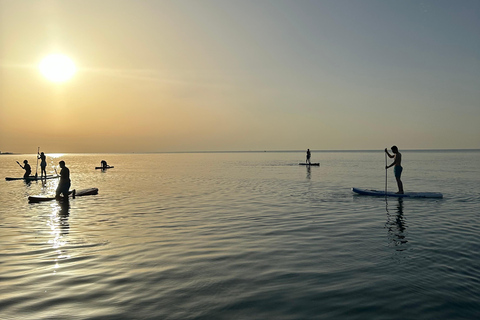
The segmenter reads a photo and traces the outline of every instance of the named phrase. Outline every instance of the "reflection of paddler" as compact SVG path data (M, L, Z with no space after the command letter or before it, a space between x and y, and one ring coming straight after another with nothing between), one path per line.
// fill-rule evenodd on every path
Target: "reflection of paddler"
M62 194L65 199L68 198L68 195L71 184L70 176L70 172L68 168L65 166L65 162L63 160L59 162L59 166L62 168L60 172L60 178L58 186L56 190L56 197L59 198Z

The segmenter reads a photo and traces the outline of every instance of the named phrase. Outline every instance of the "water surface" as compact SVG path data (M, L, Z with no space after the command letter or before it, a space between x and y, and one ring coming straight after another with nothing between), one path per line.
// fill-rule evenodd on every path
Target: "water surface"
M45 182L0 181L0 319L11 319L474 319L480 316L480 298L478 266L480 262L479 244L480 171L477 164L480 152L426 152L404 151L404 190L442 192L445 199L390 199L353 195L351 186L384 190L386 175L384 153L380 152L312 152L312 161L321 163L320 167L306 168L297 164L306 158L299 152L159 154L74 154L48 156L48 173L62 159L70 169L73 189L99 187L99 195L77 198L65 203L56 202L28 204L28 195L53 193L58 182L50 179ZM26 159L35 164L35 155L5 155L0 157L0 176L21 176L23 172L14 161ZM104 171L94 170L103 158L116 168ZM389 171L387 177L389 191L396 189L393 172Z

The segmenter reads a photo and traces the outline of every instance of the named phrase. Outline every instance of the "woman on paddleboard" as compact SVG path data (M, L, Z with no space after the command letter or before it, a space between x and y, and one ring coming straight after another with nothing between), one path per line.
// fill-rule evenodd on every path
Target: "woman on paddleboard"
M394 174L397 182L398 190L397 194L404 194L403 185L402 181L401 180L401 176L403 169L401 165L401 162L402 156L397 147L392 145L391 150L393 154L392 156L385 147L385 151L386 153L390 158L394 158L393 163L390 165L386 166L386 170L387 169L393 166L394 166Z
M60 178L58 186L56 190L56 198L60 198L60 195L63 195L64 199L68 199L69 190L71 185L70 174L69 169L65 166L65 162L63 160L59 162L59 165L61 169L60 174Z
M21 168L25 170L24 176L23 177L24 179L28 179L30 177L31 171L31 167L28 163L28 160L24 160L24 162L23 160L24 166L21 166L20 163L18 163L18 161L16 162L20 165Z
M38 155L38 159L42 160L41 161L41 165L40 163L41 169L41 177L42 177L44 173L46 178L47 175L46 172L47 161L46 163L46 157L43 151Z

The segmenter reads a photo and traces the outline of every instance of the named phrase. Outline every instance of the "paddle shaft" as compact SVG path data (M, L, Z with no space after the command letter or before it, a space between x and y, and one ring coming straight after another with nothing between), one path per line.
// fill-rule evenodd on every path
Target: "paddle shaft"
M38 170L38 164L39 156L38 158L39 154L39 148L38 146L37 153L37 159L36 168L36 172L35 177L39 176L38 175L38 172L37 174Z
M387 180L388 182L387 177L388 173L387 164L387 155L385 151L385 173L386 171L385 178L385 194L387 194Z

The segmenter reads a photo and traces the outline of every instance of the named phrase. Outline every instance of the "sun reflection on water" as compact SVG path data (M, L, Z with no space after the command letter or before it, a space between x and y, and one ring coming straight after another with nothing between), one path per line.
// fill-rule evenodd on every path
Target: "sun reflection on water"
M67 237L70 231L70 228L68 218L69 216L70 204L68 200L67 201L57 202L51 204L51 213L49 219L47 223L50 229L51 239L47 242L53 247L56 258L54 260L55 264L53 267L53 273L55 273L60 267L59 261L64 260L70 258L70 256L63 247L64 247L68 244Z
M66 154L60 153L50 153L52 154L48 154L46 155L52 158L59 158L64 156Z

